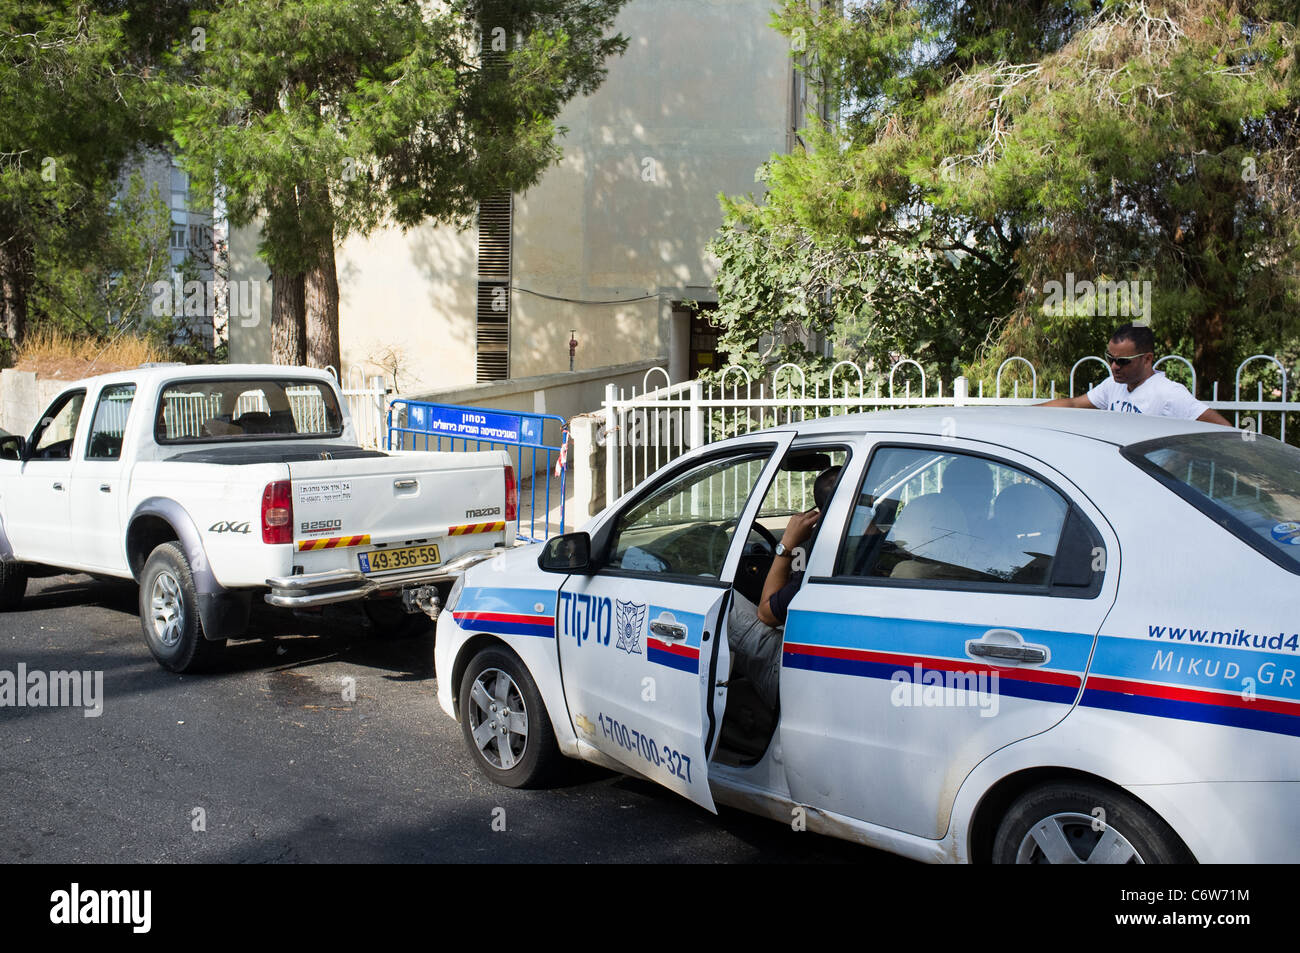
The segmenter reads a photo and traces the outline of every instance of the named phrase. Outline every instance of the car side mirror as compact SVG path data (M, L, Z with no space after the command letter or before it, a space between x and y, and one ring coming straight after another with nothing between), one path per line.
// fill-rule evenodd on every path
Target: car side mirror
M10 435L0 438L0 459L20 461L25 458L26 443L23 437L15 435Z
M538 558L538 565L541 570L549 572L591 574L596 568L591 561L591 539L587 532L575 532L558 536L546 541Z

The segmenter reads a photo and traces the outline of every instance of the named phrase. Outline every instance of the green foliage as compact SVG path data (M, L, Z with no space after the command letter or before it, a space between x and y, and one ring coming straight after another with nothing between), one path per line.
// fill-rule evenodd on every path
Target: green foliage
M36 240L35 275L31 301L40 325L75 335L105 336L119 332L124 324L139 326L152 298L154 282L170 279L169 248L170 212L154 186L147 191L138 172L131 177L119 198L101 205L87 202L80 215L49 220Z
M728 318L728 342L744 349L777 320L788 338L801 315L784 295L805 282L831 299L804 327L834 337L838 351L883 363L887 353L915 358L949 375L959 368L986 374L1011 353L1026 357L1062 380L1077 357L1102 351L1109 331L1127 316L1044 308L1049 281L1151 281L1151 322L1161 346L1193 356L1201 379L1230 382L1238 360L1256 351L1281 352L1300 334L1300 76L1294 3L1209 0L976 2L955 5L935 0L884 0L836 6L784 0L774 24L806 49L806 69L838 102L839 121L805 131L809 149L774 157L762 172L769 188L765 203L723 203L727 221L718 240L720 312Z
M318 260L319 250L352 231L364 233L388 221L408 228L429 218L468 223L480 199L496 192L528 188L559 155L554 120L566 100L595 88L604 77L604 60L626 47L625 38L604 36L623 0L529 0L497 4L460 1L437 5L383 0L248 0L224 3L194 20L205 31L203 49L183 48L172 66L187 82L170 87L169 98L178 118L174 132L195 184L220 182L230 222L237 227L264 216L261 253L273 269L301 272ZM488 48L480 62L480 29Z
M126 207L111 209L123 165L139 146L163 142L165 121L156 109L149 82L149 64L184 11L180 5L158 10L139 2L84 2L0 0L0 330L11 340L21 339L28 321L66 327L101 326L107 314L122 304L126 290L113 276L142 262L150 221L133 222ZM139 191L124 201L143 214Z

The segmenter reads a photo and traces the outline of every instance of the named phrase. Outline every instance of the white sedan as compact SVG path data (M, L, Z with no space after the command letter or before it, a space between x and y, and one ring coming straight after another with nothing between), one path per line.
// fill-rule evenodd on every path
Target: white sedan
M828 418L715 443L676 459L576 532L498 556L461 576L439 621L435 654L440 706L461 722L472 759L498 783L522 787L543 783L561 754L642 775L714 811L714 801L926 861L1071 862L1296 862L1300 848L1300 451L1269 438L1202 423L1047 408L910 410ZM811 507L813 478L833 465L842 469L813 541L793 568L807 570L789 606L780 647L779 696L770 705L731 658L726 626L740 594L756 604L787 521Z

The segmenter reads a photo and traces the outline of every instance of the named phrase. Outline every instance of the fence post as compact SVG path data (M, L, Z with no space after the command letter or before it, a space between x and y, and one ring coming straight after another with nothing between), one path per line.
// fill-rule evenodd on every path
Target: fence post
M690 448L695 449L704 445L704 419L702 407L703 397L703 382L696 380L691 383L690 392L689 420L690 436Z
M953 394L954 402L954 406L959 407L964 406L969 396L969 381L967 377L963 376L958 376L954 382L954 389Z
M605 390L605 429L603 440L605 451L605 506L611 505L618 496L616 489L617 485L616 472L619 462L616 450L618 440L617 417L615 407L618 392L615 384L607 383Z

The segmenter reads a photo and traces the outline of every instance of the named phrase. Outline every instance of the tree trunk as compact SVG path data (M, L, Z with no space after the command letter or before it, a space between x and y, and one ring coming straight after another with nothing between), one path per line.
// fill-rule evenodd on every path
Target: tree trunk
M272 362L276 364L300 366L306 363L304 307L304 277L302 273L291 274L275 271L272 275Z
M307 341L307 364L316 368L333 367L341 381L342 376L339 335L339 292L332 239L320 245L316 264L306 272L304 286L304 305Z
M32 248L24 237L7 228L0 235L0 331L16 348L25 334L28 315L28 295L32 279Z
M300 193L299 201L307 254L304 293L304 306L308 365L319 368L332 367L342 381L339 336L339 295L334 248L333 212L327 186L306 186Z

